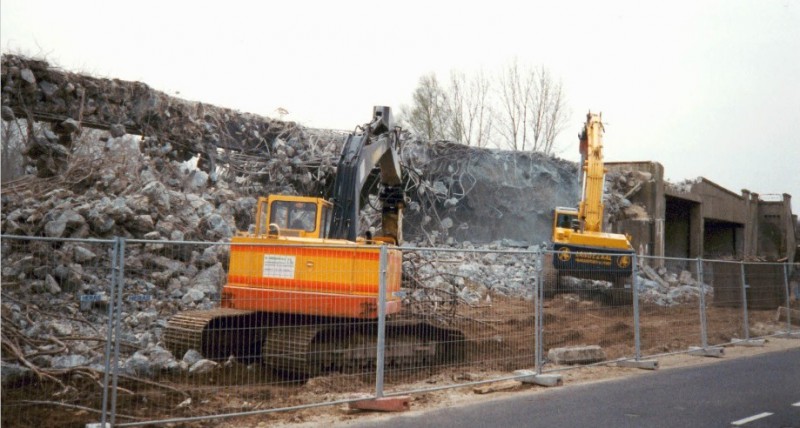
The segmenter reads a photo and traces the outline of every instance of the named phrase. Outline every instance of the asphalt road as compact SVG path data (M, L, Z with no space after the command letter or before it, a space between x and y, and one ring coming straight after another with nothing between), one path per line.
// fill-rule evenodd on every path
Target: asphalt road
M582 427L721 427L741 426L749 428L776 427L800 427L800 348L719 362L708 365L664 370L619 380L557 388L535 394L527 394L475 404L401 415L388 419L346 425L352 427Z

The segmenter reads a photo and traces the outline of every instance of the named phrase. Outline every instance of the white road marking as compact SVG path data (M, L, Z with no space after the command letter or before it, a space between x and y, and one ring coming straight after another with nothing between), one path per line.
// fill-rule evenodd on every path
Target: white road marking
M792 404L792 406L796 407L800 407L800 402L799 402Z
M764 412L757 415L752 416L747 418L741 419L737 421L732 422L731 425L736 426L740 426L759 419L773 415L773 413L768 412Z

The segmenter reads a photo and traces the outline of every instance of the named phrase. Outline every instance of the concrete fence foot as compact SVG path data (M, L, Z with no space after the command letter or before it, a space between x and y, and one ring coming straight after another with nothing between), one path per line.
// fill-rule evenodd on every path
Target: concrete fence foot
M724 356L724 348L718 347L709 347L705 348L699 347L689 347L689 353L690 355L720 358Z
M765 339L743 339L745 340L734 339L731 344L734 346L757 347L763 347L765 343Z
M389 412L398 412L410 410L410 396L397 396L395 397L384 397L357 401L349 403L349 408L356 410L365 410Z
M785 331L781 331L777 332L777 337L783 338L796 339L800 339L800 330L796 331L790 331L792 332Z
M534 371L530 370L517 370L513 373L517 376L523 376L519 380L524 383L539 385L539 386L554 387L563 385L563 380L561 375L553 374L538 374Z
M629 368L635 368L647 370L656 370L659 368L659 364L657 360L625 360L623 361L619 361L617 364L618 367Z

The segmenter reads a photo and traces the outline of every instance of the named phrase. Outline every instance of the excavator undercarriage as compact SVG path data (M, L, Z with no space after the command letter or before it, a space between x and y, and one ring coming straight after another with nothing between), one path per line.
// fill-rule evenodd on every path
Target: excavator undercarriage
M374 370L377 360L378 322L366 320L300 316L221 308L207 311L191 311L180 313L171 319L164 333L164 341L174 355L182 355L190 349L198 350L208 359L224 361L232 356L244 363L260 362L277 371L296 377L310 377L332 372L354 373ZM393 320L386 321L384 362L387 368L422 368L464 360L464 335L458 330L413 320Z

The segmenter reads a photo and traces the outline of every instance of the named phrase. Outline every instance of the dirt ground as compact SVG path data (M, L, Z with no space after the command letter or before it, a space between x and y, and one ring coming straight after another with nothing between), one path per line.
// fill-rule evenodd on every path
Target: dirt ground
M378 422L392 418L397 414L350 410L345 404L321 409L303 411L284 416L267 419L257 417L235 421L221 422L216 426L230 428L235 426L305 428L323 425L333 427L344 427L357 422L371 421ZM535 394L544 392L549 388L524 384L516 388L488 394L478 394L470 387L412 395L411 409L408 413L419 413L447 407L466 406L479 402L501 399L518 394ZM614 364L604 365L587 367L559 372L562 376L565 388L575 385L606 381L634 376L645 376L651 371L618 367ZM788 349L800 347L800 339L767 338L764 347L726 347L724 359L740 358ZM661 370L711 364L721 359L692 356L685 354L677 354L657 358Z
M375 388L375 374L330 374L305 381L286 379L257 365L229 364L206 376L141 380L121 378L118 399L119 422L258 411L264 409L355 399L371 393ZM495 298L474 307L459 307L449 318L452 326L464 331L468 341L463 362L414 369L387 368L385 387L386 392L423 390L468 382L477 382L510 376L515 369L534 369L535 320L533 304L525 299ZM559 295L544 302L543 339L546 353L551 348L584 345L601 345L608 361L636 355L632 307L617 308L574 295ZM2 427L80 426L100 420L92 409L100 409L102 394L98 380L77 372L60 377L66 388L47 381L35 381L2 389ZM682 351L702 344L698 304L690 303L670 308L644 305L640 308L641 346L643 356ZM236 427L346 425L352 421L388 417L377 413L348 410L346 403L308 409L170 425L192 427ZM512 390L486 395L475 394L472 386L412 394L412 411L417 412L521 393L538 393L546 388L523 385ZM742 308L721 308L712 306L707 309L708 345L714 345L745 337ZM628 376L646 375L647 371L619 368L611 363L562 371L565 386ZM786 324L775 322L775 310L751 311L747 314L751 337L773 334L786 328ZM800 346L800 339L768 338L765 347L727 347L724 358L735 358ZM679 354L658 357L661 369L711 363L714 359ZM548 362L544 367L545 372L564 368Z

